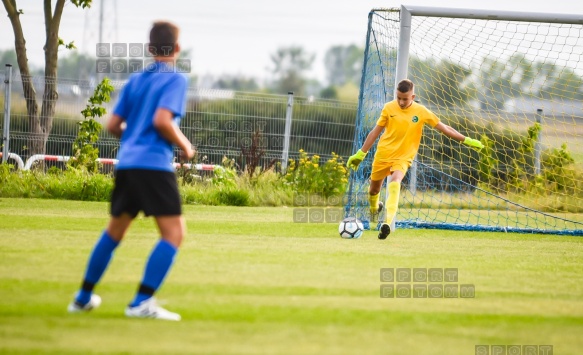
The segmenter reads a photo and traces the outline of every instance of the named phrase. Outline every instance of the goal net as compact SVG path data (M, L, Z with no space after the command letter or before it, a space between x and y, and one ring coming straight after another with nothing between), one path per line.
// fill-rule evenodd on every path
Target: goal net
M368 133L375 125L384 104L394 98L396 82L407 77L415 83L416 100L437 114L441 121L455 128L464 135L481 140L486 147L478 152L426 126L419 151L403 182L397 217L397 228L427 228L583 235L583 20L575 16L513 13L509 12L493 13L477 10L401 7L401 9L375 9L370 12L355 134L353 153L361 147ZM356 216L372 229L379 227L369 219L368 185L376 143L357 171L351 174L345 207L345 216ZM385 183L381 197L387 195Z

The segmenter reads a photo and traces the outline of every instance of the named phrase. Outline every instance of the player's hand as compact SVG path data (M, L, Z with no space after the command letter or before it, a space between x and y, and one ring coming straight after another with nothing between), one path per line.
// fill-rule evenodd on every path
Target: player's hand
M188 161L194 157L195 151L191 146L186 146L186 149L182 150L180 150L180 156L183 161Z
M479 151L483 148L484 148L484 145L478 140L467 137L466 137L463 142L465 144Z
M348 167L354 170L357 170L359 165L364 159L366 157L367 153L359 149L354 155L350 156L347 162L347 167Z

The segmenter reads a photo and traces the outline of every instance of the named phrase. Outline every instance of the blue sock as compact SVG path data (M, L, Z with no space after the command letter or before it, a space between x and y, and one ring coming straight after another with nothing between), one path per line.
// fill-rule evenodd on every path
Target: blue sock
M172 265L178 249L162 238L154 248L146 264L144 275L137 294L134 300L130 304L131 307L135 307L145 300L152 297L153 295L160 286L165 278Z
M90 300L95 284L99 281L106 269L111 259L113 252L119 243L113 240L111 236L105 231L104 231L95 246L90 256L85 275L81 289L77 295L75 300L80 304L84 305Z

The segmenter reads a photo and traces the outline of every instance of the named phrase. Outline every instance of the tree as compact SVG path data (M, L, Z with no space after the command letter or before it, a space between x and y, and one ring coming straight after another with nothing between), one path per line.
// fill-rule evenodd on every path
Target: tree
M320 91L319 96L324 99L330 99L337 100L338 98L338 92L335 86L330 86L325 88Z
M341 86L348 82L351 82L357 85L360 84L360 80L362 72L363 58L364 50L356 45L349 45L347 46L333 46L326 52L324 60L326 69L326 75L330 86Z
M92 73L95 69L95 64L96 58L92 56L75 52L73 52L69 55L65 56L58 59L58 70L59 76L63 78L76 79L80 79L87 80Z
M218 80L213 83L212 88L217 89L222 89L238 91L259 91L259 86L256 81L252 78L248 78L241 76L222 75Z
M437 61L432 59L426 60L421 60L417 58L412 58L410 72L413 79L417 87L416 92L417 97L425 104L443 106L462 106L468 99L468 91L463 87L463 83L471 73L471 70L448 60Z
M9 64L13 66L12 70L14 75L20 75L20 69L18 65L17 55L15 49L9 49L11 50L0 51L0 65ZM36 76L42 75L43 71L40 67L33 67L29 68L31 75Z
M546 67L546 70L541 70L545 75L541 86L537 96L544 99L551 99L556 100L560 99L565 100L579 100L583 99L583 77L579 76L573 69L552 64L553 65L538 63L537 67Z
M572 68L560 66L552 63L528 60L524 54L518 53L504 61L489 57L484 58L480 66L479 76L469 86L484 109L504 107L505 100L515 97L546 99L583 100L583 77L579 76Z
M6 51L0 51L0 65L8 64L12 64L13 66L13 70L15 71L19 71L19 69L17 63L17 58L15 50L8 50Z
M279 48L275 53L270 56L274 66L271 71L276 75L274 90L279 93L286 93L291 91L300 96L304 94L305 90L305 86L307 81L304 72L310 69L316 56L314 54L306 53L302 47L291 46L286 48Z
M480 71L477 79L470 86L480 104L482 109L499 109L503 108L506 100L512 97L517 97L529 92L533 82L538 75L533 72L532 64L525 59L524 55L520 54L516 54L507 60L503 61L490 57L485 57L480 66Z
M75 48L73 43L66 44L59 36L60 23L66 0L57 0L53 8L51 0L44 0L45 35L46 39L44 47L45 56L44 87L41 109L39 113L36 91L28 63L26 43L20 18L24 11L18 8L15 0L2 0L11 23L14 34L16 55L20 73L29 122L30 131L29 146L31 154L41 154L45 152L47 139L52 127L53 118L58 97L57 86L57 67L59 46L63 45L67 48ZM91 6L92 0L69 0L77 7L86 8Z

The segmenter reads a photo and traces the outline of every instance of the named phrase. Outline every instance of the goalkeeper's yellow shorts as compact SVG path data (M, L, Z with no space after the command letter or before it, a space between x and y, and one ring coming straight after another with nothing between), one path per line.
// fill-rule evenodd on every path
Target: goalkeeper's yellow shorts
M385 179L388 176L392 174L395 170L401 171L406 174L411 164L409 161L403 160L381 161L380 162L375 159L372 164L371 181L377 181Z

